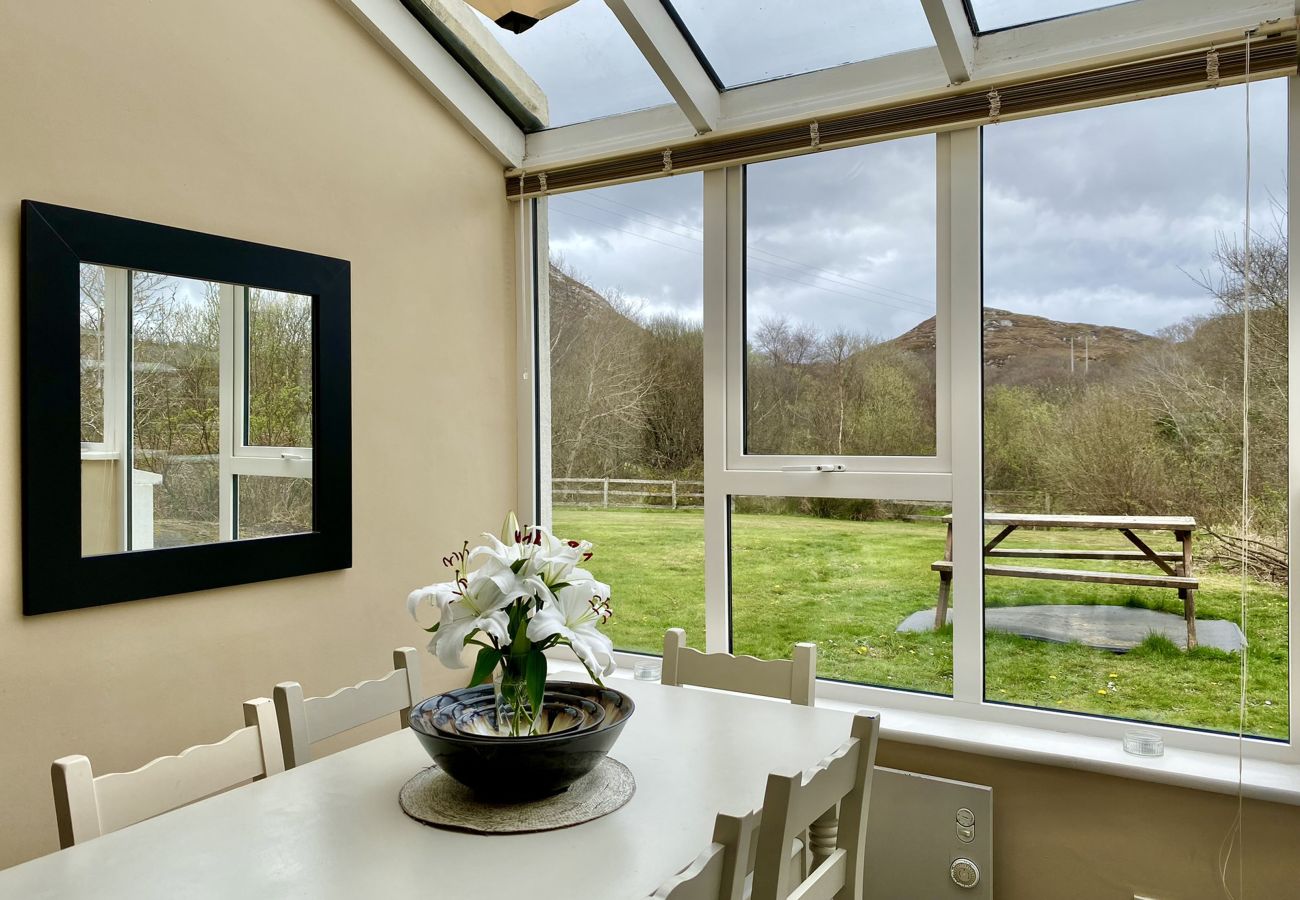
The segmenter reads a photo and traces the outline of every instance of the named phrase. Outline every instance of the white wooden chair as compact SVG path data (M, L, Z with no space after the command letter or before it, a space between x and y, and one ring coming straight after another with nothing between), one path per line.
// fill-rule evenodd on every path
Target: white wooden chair
M795 643L792 660L760 660L751 656L736 656L726 653L703 653L686 646L686 635L683 629L673 628L665 632L661 681L664 685L692 685L788 700L795 704L810 706L815 704L817 647L814 643Z
M867 818L879 731L879 715L862 712L855 716L850 739L817 766L805 772L769 774L757 842L758 857L754 869L752 900L831 900L862 900L864 888L864 865ZM786 849L793 838L805 830L809 831L814 866L805 879L791 884L792 861Z
M420 700L420 678L417 651L409 646L393 650L394 671L381 678L342 688L327 696L304 699L301 685L295 681L277 684L273 693L286 769L312 761L311 744L393 713L399 713L400 727L410 727L408 718L411 707Z
M264 697L243 703L245 726L215 744L193 746L174 756L160 757L133 771L94 776L89 759L81 754L64 757L53 762L51 773L60 844L66 848L166 812L240 784L284 771L279 737L272 701Z
M716 819L712 843L688 866L657 889L650 900L742 900L747 873L752 870L756 836L761 814L756 811L743 816L734 816L720 813Z

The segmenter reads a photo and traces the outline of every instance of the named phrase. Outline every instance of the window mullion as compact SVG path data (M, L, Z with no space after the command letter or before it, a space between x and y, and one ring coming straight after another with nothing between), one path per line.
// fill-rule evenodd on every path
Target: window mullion
M131 409L129 369L131 353L130 336L129 272L125 269L104 266L104 316L103 323L104 345L104 376L102 392L104 449L116 454L120 462L119 489L122 493L122 501L117 506L119 517L119 550L131 550L128 494L132 488L132 474L133 464L130 441Z
M1288 509L1288 571L1287 575L1289 615L1288 636L1289 729L1290 743L1294 751L1300 747L1296 723L1300 721L1300 668L1300 616L1294 612L1294 605L1297 563L1294 546L1300 519L1300 455L1296 448L1300 446L1300 366L1293 362L1300 357L1300 317L1292 315L1287 319L1288 367L1288 468L1289 476ZM1300 188L1300 76L1287 78L1288 98L1287 146L1288 153L1287 209L1296 209L1291 199L1292 188ZM1300 296L1300 271L1294 247L1300 227L1296 216L1287 216L1288 293L1290 297ZM1300 761L1300 753L1292 752L1291 762Z
M983 701L983 568L982 356L981 153L980 130L974 128L938 135L938 295L949 310L950 380L954 599L953 628L953 697L960 702L978 703Z
M706 171L703 182L704 256L703 328L704 332L704 499L706 647L710 653L730 650L730 571L729 500L724 480L734 405L730 396L739 374L729 346L736 328L731 325L729 314L740 291L738 280L743 264L743 206L741 202L741 169Z
M243 436L236 433L237 422L242 421L244 404L243 398L247 385L244 368L243 326L245 319L237 299L246 289L223 283L219 291L219 438L218 462L219 506L219 540L233 540L236 535L236 499L237 487L233 463L236 444L243 445Z

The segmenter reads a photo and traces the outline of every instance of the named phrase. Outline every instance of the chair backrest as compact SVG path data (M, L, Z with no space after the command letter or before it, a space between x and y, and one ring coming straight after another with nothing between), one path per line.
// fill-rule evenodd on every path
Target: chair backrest
M274 702L277 713L285 767L292 768L311 761L311 744L393 713L399 713L400 727L409 727L409 709L420 700L420 680L417 651L409 646L393 650L394 671L381 678L342 688L327 696L304 699L301 685L296 682L279 683L274 690Z
M176 756L160 757L133 771L94 776L89 759L81 754L64 757L53 762L51 773L60 844L66 848L198 800L247 781L283 772L283 763L273 704L265 697L243 703L245 726L215 744L192 746Z
M879 716L862 712L855 716L849 740L814 768L802 773L772 773L768 778L758 839L758 856L754 870L752 900L784 900L795 895L804 900L861 900L863 893L863 868L870 789L879 733ZM838 827L833 851L801 883L791 884L792 863L788 849L793 839L807 828L812 835L814 857L819 855L817 821L835 817L838 803Z
M783 699L799 705L815 705L817 644L811 643L795 643L792 660L761 660L751 656L736 656L726 653L703 653L686 646L686 635L683 629L673 628L665 633L661 682L666 685L692 685Z
M752 867L753 848L761 814L756 810L743 816L719 814L716 819L712 843L686 868L658 888L650 900L739 900L743 897L746 877Z

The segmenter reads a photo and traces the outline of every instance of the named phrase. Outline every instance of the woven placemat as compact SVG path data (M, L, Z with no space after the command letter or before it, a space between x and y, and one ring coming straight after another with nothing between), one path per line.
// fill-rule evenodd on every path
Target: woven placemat
M636 788L635 779L627 766L606 756L594 770L557 795L532 802L518 803L492 803L479 800L465 787L434 765L423 770L408 781L400 790L399 803L409 817L433 827L479 834L515 834L554 830L573 826L599 818L620 808L632 798Z

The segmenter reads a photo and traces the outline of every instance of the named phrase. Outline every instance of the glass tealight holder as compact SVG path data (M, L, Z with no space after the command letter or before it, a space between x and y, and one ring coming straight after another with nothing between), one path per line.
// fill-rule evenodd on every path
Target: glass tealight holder
M662 662L657 659L653 660L645 660L639 661L634 664L634 676L635 680L655 682L660 681L662 669Z
M1124 732L1123 739L1123 748L1128 754L1144 757L1158 757L1163 756L1164 748L1163 738L1155 732L1132 730Z

